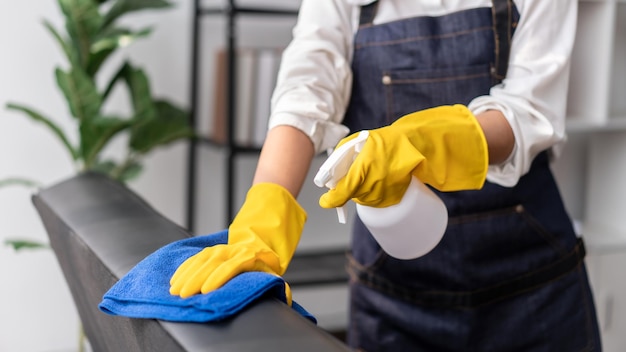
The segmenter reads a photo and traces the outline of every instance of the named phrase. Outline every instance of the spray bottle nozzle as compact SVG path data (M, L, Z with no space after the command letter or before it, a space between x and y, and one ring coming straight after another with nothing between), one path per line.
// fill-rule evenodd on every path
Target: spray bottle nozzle
M369 135L369 131L361 131L356 137L348 141L332 152L327 160L322 165L318 171L314 179L314 183L321 188L326 187L330 189L334 189L339 181L346 175L355 158L361 150ZM338 221L344 225L347 219L346 212L344 207L337 208Z

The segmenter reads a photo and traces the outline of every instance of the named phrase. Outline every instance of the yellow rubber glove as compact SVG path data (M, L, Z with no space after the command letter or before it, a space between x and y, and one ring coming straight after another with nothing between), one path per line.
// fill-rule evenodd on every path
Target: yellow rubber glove
M207 293L220 287L240 273L252 271L261 271L280 276L284 274L298 244L306 219L306 213L286 189L276 184L262 183L251 187L243 205L229 228L228 243L206 248L188 259L180 265L170 280L170 293L184 298L199 293ZM290 288L286 285L287 302L291 304Z
M319 203L323 208L332 208L341 206L351 199L360 204L375 207L385 207L399 203L407 188L413 175L422 182L428 184L441 191L451 191L481 189L485 181L488 165L488 154L487 145L483 132L474 115L463 105L436 107L405 115L390 125L369 131L369 137L344 178L339 181L334 189L328 191L320 198ZM341 140L340 145L355 137L356 133Z

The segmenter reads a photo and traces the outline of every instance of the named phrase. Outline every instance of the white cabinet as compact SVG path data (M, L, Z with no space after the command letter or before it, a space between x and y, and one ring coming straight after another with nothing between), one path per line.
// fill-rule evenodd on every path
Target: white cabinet
M626 250L622 250L611 252L605 252L601 254L592 254L588 260L588 268L594 293L603 342L604 352L621 352L626 350L626 282L623 278L622 268L626 268Z
M568 142L561 156L553 167L570 214L581 224L581 230L593 255L609 250L626 249L626 0L580 0L577 38L572 58L572 66L568 100L567 118Z
M577 222L588 249L587 261L598 312L605 352L626 351L626 287L623 270L626 266L626 0L580 0L579 5L579 16L577 37L572 59L572 67L569 91L567 125L569 140L561 156L553 166L568 210Z

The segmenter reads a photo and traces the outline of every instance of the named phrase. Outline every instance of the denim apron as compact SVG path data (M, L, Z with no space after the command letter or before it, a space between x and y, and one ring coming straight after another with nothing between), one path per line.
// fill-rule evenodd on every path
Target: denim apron
M438 192L449 212L449 224L441 242L428 255L412 260L398 260L384 253L359 219L355 219L348 265L350 277L350 325L348 331L348 343L352 348L362 351L547 351L601 351L600 341L594 305L583 260L585 254L582 240L575 235L549 167L547 153L543 152L535 158L530 170L515 187L507 188L488 182L480 191ZM506 74L510 43L519 15L511 0L494 0L492 8L479 8L461 11L439 17L416 17L375 25L371 22L376 14L377 2L361 7L360 24L354 40L352 96L344 122L353 131L381 127L408 113L445 104L467 104L475 97L488 94L491 87L500 83Z

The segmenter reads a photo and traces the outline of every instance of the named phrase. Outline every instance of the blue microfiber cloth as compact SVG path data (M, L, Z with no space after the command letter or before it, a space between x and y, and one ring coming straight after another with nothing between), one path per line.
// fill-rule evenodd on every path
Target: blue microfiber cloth
M237 275L220 288L207 294L198 294L184 299L169 293L169 280L180 264L206 247L227 243L228 232L225 230L214 234L194 237L173 242L159 249L142 260L112 287L103 297L98 309L106 313L135 318L145 318L179 322L208 322L219 321L235 315L261 296L270 295L286 303L284 288L285 283L282 278L263 272L248 272ZM294 301L291 307L298 313L316 323L316 318Z

